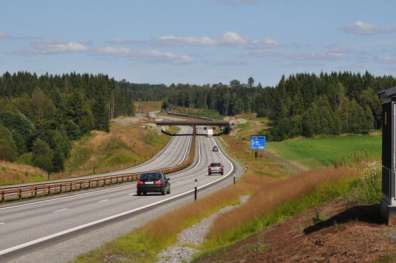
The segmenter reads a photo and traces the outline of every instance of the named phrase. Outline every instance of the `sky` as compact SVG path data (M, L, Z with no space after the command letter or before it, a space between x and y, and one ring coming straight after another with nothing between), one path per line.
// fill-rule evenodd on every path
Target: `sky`
M125 79L132 82L145 83L192 83L199 84L226 82L235 79L245 83L250 76L263 86L276 85L282 76L304 72L318 73L335 71L370 72L377 75L396 74L396 1L388 0L228 0L72 0L65 1L53 0L14 1L3 1L0 10L0 72L29 71L39 73L59 74L71 72L88 73L104 73L118 80Z

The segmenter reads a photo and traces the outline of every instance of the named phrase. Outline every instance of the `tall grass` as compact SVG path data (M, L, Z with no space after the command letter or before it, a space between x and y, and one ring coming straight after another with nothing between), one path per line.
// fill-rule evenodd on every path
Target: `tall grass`
M197 257L203 257L219 249L234 243L263 229L274 224L282 222L291 217L301 212L337 198L346 198L353 202L360 202L369 204L379 202L382 196L380 185L381 173L379 169L369 170L361 177L361 170L356 168L347 168L326 168L315 172L311 171L301 176L288 179L283 182L276 183L269 188L252 196L248 203L235 210L220 216L215 222L208 235L207 240L202 246L202 253ZM268 194L261 194L264 192Z
M9 162L5 161L0 161L0 185L16 184L41 181L45 180L49 177L46 172L38 168L33 167L29 165L19 164Z
M73 176L78 176L92 174L95 170L95 173L106 172L136 165L149 159L164 147L169 140L169 136L163 135L153 128L149 127L142 128L140 123L124 125L113 123L109 133L96 131L89 134L73 144L71 155L65 163L65 172L53 176L53 178L61 178Z

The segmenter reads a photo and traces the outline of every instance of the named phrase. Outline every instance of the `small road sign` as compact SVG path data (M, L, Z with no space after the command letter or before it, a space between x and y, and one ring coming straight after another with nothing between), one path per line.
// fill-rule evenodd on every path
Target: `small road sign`
M252 150L264 150L266 145L266 137L261 135L252 135L250 141L250 145Z

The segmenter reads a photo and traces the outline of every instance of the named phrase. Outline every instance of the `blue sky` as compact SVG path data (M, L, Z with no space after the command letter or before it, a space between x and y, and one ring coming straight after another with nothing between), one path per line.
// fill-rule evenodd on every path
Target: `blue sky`
M235 78L245 82L249 76L265 85L275 85L281 76L301 72L312 72L348 70L355 72L369 71L377 75L394 74L396 67L396 1L384 0L334 0L330 1L312 0L123 0L70 0L66 1L44 0L26 1L14 0L3 2L0 11L0 72L25 70L40 73L65 73L73 71L107 74L117 79L126 79L133 82L160 83L226 83Z

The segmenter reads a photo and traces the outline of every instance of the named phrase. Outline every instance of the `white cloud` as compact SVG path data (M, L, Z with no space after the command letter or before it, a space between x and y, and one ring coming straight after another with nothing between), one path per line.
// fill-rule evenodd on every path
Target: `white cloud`
M250 40L236 32L230 32L226 32L222 35L217 37L201 36L177 36L171 35L161 36L159 39L160 43L164 44L187 45L213 46L246 46L260 48L267 47L265 48L275 47L279 45L276 41L270 38L266 38L262 40Z
M216 45L216 41L213 39L209 37L204 36L202 37L192 37L188 36L186 37L182 37L170 35L165 35L167 36L161 36L159 39L161 42L169 44L181 44L200 45Z
M370 35L388 33L392 33L396 32L396 28L393 28L379 27L373 24L362 21L356 21L350 25L345 26L341 29L345 32L353 34L366 35Z
M165 52L154 49L142 50L132 50L128 48L122 47L102 47L104 48L99 48L95 50L97 54L115 56L119 57L123 57L131 59L140 59L147 60L164 62L179 63L188 63L192 62L192 58L187 55L181 55L170 52Z
M385 64L396 64L396 56L385 56L379 59L380 61L381 62Z
M239 34L235 32L225 32L220 41L222 44L237 45L244 45L248 43L248 40L244 38Z
M81 52L86 51L89 49L87 45L81 42L74 42L52 41L41 41L39 42L34 42L32 43L33 53L47 54L66 53Z
M253 49L265 49L274 48L279 46L279 43L275 40L271 38L264 38L266 39L259 40L255 40L250 43L249 47Z

